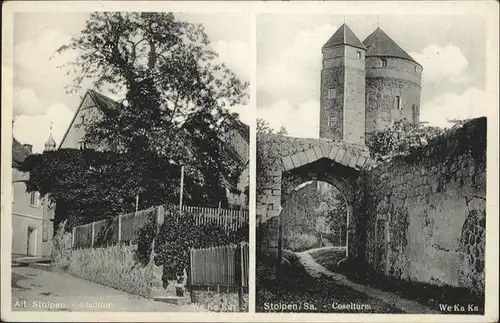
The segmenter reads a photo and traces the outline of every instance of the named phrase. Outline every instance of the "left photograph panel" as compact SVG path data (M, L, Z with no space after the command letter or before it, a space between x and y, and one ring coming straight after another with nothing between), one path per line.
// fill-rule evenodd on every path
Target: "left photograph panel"
M165 12L76 12L60 13L31 12L14 14L13 62L12 215L11 257L12 261L12 311L73 311L248 312L249 234L249 157L251 112L249 88L251 58L250 17L245 14L205 14Z

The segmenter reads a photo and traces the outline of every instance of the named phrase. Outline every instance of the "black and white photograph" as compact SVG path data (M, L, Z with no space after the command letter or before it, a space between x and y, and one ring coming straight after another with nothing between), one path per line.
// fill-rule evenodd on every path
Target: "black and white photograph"
M249 127L251 113L249 105L250 17L245 14L209 14L158 12L23 12L14 14L13 63L14 93L13 99L11 271L12 311L42 311L239 312L248 311Z
M2 6L1 263L1 320L8 322L498 322L499 128L499 3L490 1L123 1L12 1Z
M256 312L463 314L484 314L485 269L486 191L486 117L490 108L486 93L486 19L479 15L297 15L262 14L257 17L257 88L256 216L257 220L256 255Z

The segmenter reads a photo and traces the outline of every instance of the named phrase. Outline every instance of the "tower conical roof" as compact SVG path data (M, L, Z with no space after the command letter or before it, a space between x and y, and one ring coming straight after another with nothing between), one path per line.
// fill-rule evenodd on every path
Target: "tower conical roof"
M374 32L367 37L363 42L367 49L366 54L367 57L371 56L392 57L404 59L411 61L418 64L411 56L407 53L380 28L377 28Z
M356 36L352 30L344 23L334 34L324 45L323 48L332 47L340 45L347 45L358 48L366 50L366 48L360 40Z

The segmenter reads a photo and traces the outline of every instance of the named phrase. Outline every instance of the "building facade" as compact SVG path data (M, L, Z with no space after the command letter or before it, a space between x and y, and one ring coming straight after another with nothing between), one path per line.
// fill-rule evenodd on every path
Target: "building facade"
M321 73L320 116L320 138L345 141L351 143L364 145L373 132L381 130L391 126L394 122L405 119L416 124L419 123L422 67L379 27L362 42L358 39L354 32L344 23L325 44L322 49L323 57L323 65Z
M29 174L21 171L19 167L24 160L32 153L32 146L28 144L23 145L13 137L12 152L12 248L11 253L16 256L29 256L48 257L51 251L53 236L53 225L55 210L46 197L40 197L39 192L27 192L25 183L29 178ZM52 149L56 147L51 135L46 145L47 150L49 144Z

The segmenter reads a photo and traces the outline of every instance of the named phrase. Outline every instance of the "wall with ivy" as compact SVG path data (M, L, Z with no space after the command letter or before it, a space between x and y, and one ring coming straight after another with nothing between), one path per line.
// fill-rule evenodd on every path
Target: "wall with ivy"
M364 217L357 219L357 233L355 241L365 258L378 273L395 278L427 283L467 288L479 294L484 293L486 180L486 118L479 118L468 122L462 127L446 133L436 138L424 147L416 149L406 156L399 156L363 174L360 180L359 199L364 202L357 205ZM365 236L360 238L360 231L365 232Z

